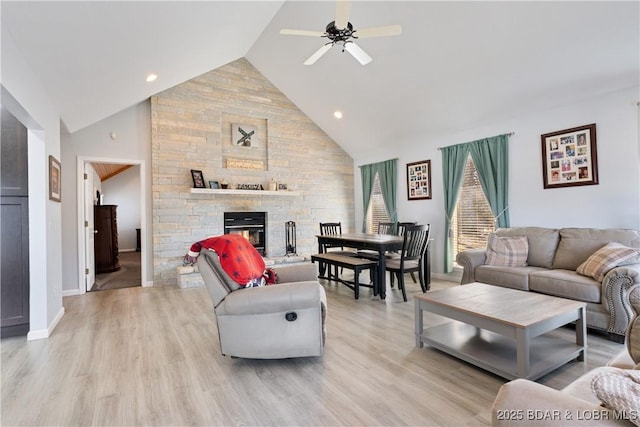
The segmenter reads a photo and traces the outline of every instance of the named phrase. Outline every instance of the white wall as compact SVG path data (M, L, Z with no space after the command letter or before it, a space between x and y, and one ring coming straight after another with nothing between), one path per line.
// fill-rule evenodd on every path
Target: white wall
M70 135L69 141L62 145L62 159L69 164L75 165L78 157L98 159L102 162L130 160L144 162L147 187L151 187L150 108L147 100ZM63 262L64 290L70 291L82 289L79 283L78 266L78 251L77 172L74 166L67 174L63 173L63 191L74 201L74 205L64 205L62 222L64 251ZM146 259L147 271L142 277L152 277L151 232L147 233L143 232L143 255ZM145 211L146 223L151 228L151 192L147 190L144 201L139 198L141 209ZM116 134L115 140L110 137L111 131Z
M518 117L510 117L492 124L449 135L418 135L413 140L397 141L385 151L364 154L356 158L356 165L361 165L398 157L398 220L431 223L434 240L432 247L432 268L435 273L444 272L444 212L441 153L437 148L515 131L509 144L510 218L512 226L575 227L614 228L640 228L640 155L638 102L640 98L638 86L584 100L575 104L560 106ZM596 122L599 185L564 188L543 189L540 134L584 125ZM406 163L431 159L433 200L408 201L406 194ZM360 172L356 166L355 198L357 230L362 226L362 202Z
M141 199L140 166L136 165L113 177L102 182L102 190L101 192L104 196L104 204L108 204L117 205L117 215L118 243L119 251L132 251L136 249L136 228L141 228Z
M66 199L66 193L62 191L62 204L48 199L48 156L52 155L60 160L60 114L56 107L48 96L41 82L37 79L6 29L3 26L1 40L1 66L2 104L29 129L28 136L29 197L30 279L30 328L28 339L47 338L64 312L62 304L61 237L61 210L65 203L72 203L72 199ZM66 172L66 164L62 161L62 177Z

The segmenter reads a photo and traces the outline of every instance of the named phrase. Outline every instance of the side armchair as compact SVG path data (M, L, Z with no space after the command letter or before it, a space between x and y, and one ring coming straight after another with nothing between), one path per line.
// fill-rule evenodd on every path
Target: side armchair
M322 356L326 337L325 322L327 305L325 291L316 278L317 274L315 266L311 263L286 265L275 269L279 279L279 284L259 287L242 288L228 276L222 267L216 252L204 249L198 258L198 267L213 304L218 328L221 354L242 358L269 359L316 356Z
M634 309L635 317L626 330L625 348L604 366L595 368L578 378L561 390L556 390L541 384L525 379L517 379L506 383L499 390L492 407L492 427L531 426L631 426L640 424L640 396L638 392L638 380L640 376L640 332L640 286L636 286L628 295L628 303ZM632 374L635 380L619 380L628 372Z

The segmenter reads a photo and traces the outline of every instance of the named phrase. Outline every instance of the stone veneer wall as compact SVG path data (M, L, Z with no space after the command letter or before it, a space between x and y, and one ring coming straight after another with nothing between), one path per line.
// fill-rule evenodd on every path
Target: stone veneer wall
M285 253L285 221L295 221L297 230L297 253L303 256L317 251L315 235L319 232L318 222L342 221L344 231L355 231L353 159L332 140L256 69L243 58L162 92L151 99L154 285L176 284L176 267L182 265L182 258L192 243L210 236L223 234L223 211L266 211L268 224L267 243L267 256L279 256ZM222 157L232 149L230 123L236 122L258 125L266 123L266 170L227 169ZM191 169L202 170L205 181L226 179L232 189L237 183L262 184L266 190L271 179L287 184L290 190L301 192L300 196L263 196L191 194Z

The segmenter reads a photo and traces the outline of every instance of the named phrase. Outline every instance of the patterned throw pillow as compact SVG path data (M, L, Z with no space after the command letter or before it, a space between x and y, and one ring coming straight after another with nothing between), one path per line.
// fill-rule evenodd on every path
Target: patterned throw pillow
M640 413L640 371L632 370L618 369L613 372L609 371L599 373L595 375L591 382L591 387L594 393L606 408L613 410L620 414L626 414L629 421L636 425L640 425L640 417L634 416L633 415Z
M630 248L616 242L610 242L595 252L584 262L576 270L578 274L591 277L600 282L604 279L605 275L612 269L619 266L640 262L640 250L634 248Z
M497 266L518 267L527 266L528 248L528 240L526 236L518 236L502 237L498 236L494 233L491 233L488 238L485 264Z

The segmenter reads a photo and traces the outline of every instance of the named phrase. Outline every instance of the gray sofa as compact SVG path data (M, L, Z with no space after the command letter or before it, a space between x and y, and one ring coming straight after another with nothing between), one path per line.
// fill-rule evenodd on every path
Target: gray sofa
M212 301L217 322L221 353L229 356L258 359L276 359L298 357L319 356L323 354L326 333L325 326L327 303L324 289L317 280L316 266L310 263L288 265L279 267L275 270L279 278L279 283L275 285L243 289L227 275L221 266L217 254L213 251L203 249L197 260L199 270Z
M591 328L608 332L613 340L621 341L633 314L627 298L629 292L640 283L640 264L634 264L617 267L609 271L601 282L577 273L576 269L596 251L609 242L617 242L632 248L640 248L640 232L633 230L611 229L573 228L556 229L536 227L501 228L496 231L497 236L527 236L528 246L527 265L522 267L507 267L491 265L485 265L485 249L464 251L458 254L456 260L464 269L461 284L479 282L522 290L531 291L587 302L587 325Z

